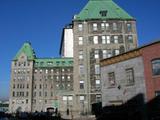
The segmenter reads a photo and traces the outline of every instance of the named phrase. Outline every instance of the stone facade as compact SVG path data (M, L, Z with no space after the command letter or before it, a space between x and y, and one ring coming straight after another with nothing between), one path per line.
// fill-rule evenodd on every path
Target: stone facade
M103 106L109 106L115 104L121 104L126 102L126 101L139 94L143 94L145 102L148 102L155 98L156 96L160 95L160 86L159 88L160 80L160 55L158 51L160 48L160 41L158 41L152 43L122 54L107 59L101 60L101 70L102 90L102 100Z
M100 89L101 84L100 71L99 67L100 59L102 59L110 57L130 50L137 47L137 39L136 28L136 24L135 20L96 20L76 21L76 20L73 22L74 40L74 89L77 101L79 101L79 102L76 107L77 107L78 111L82 111L90 113L91 111L91 107L92 103L95 103L101 101L101 87ZM132 25L131 31L127 31L127 24L131 24L131 27ZM84 96L85 99L82 104L79 99L80 96ZM107 28L102 28L103 23L109 25L109 29ZM113 28L114 23L115 24L117 25L117 29L115 31ZM84 89L80 88L81 81L84 85ZM97 26L96 30L92 27L97 25ZM132 36L132 40L127 39L131 36ZM82 25L82 30L78 27ZM81 39L83 40L82 44L80 40ZM85 108L81 107L84 106Z
M71 107L73 102L73 59L71 58L40 58L34 57L34 59L30 59L28 58L33 57L31 53L32 53L33 49L31 49L31 47L29 43L25 43L20 50L17 55L12 62L11 73L10 95L10 112L23 111L29 112L40 111L46 111L48 107L58 108L59 111L63 112L67 110L67 108Z
M143 61L142 57L138 57L131 59L113 64L101 67L101 71L102 89L102 105L105 106L109 106L115 104L121 104L141 93L146 95L146 91L144 77L144 70ZM110 73L114 73L115 77L115 85L112 85L109 80L110 79L109 76ZM132 76L130 76L130 81L133 77L133 80L130 84L128 77L128 75L134 75ZM131 71L134 73L130 74L126 71L130 69L134 71ZM146 99L146 96L145 97Z

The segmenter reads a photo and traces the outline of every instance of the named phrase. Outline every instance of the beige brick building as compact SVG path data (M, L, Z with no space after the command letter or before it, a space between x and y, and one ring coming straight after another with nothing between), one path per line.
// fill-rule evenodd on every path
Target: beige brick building
M78 114L91 114L91 105L97 102L101 102L101 89L100 66L100 60L106 58L128 51L137 47L137 39L136 24L136 20L127 13L115 3L111 0L89 0L87 4L78 15L75 15L71 25L69 29L66 33L67 36L62 39L60 52L64 58L37 58L34 52L29 43L25 43L20 50L12 62L11 73L11 80L10 111L13 112L17 110L28 111L39 111L43 110L44 111L49 107L57 107L60 111L65 112L67 108ZM68 51L73 52L73 58L65 58L65 55L71 55L64 50L67 50L66 46L71 46L66 41L73 41L73 50L72 48ZM68 28L64 29L68 30Z
M76 98L77 103L76 104L75 109L81 113L91 113L91 104L101 101L101 89L100 66L100 59L108 58L115 55L125 52L137 47L137 39L136 24L136 20L128 14L121 8L115 3L111 0L89 0L87 4L81 11L79 14L74 16L73 23L73 28L74 42L73 46L74 66L74 90Z
M11 71L10 97L10 112L23 111L33 112L36 111L46 111L46 109L50 107L57 108L61 111L63 112L64 111L72 105L73 97L73 85L73 59L71 58L37 58L33 49L32 48L30 43L24 43L24 44L15 57L12 62Z

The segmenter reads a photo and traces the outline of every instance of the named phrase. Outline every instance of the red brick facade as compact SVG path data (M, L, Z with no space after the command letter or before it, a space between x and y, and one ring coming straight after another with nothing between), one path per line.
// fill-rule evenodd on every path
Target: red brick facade
M160 91L160 75L156 75L155 77L152 73L152 60L159 58L160 60L160 42L155 43L157 44L153 44L146 46L148 47L144 47L141 49L144 65L144 71L146 86L147 99L148 101L154 98L155 96L155 91Z

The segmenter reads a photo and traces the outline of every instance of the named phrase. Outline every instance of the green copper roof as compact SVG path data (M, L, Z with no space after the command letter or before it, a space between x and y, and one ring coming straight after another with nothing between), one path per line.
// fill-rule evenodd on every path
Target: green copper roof
M34 63L35 67L72 67L73 65L73 58L39 58L41 59L37 58L39 59L35 59L35 65Z
M89 0L89 2L87 4L78 15L75 16L74 20L80 20L97 19L120 19L124 20L131 19L135 19L131 16L115 3L111 0Z
M36 56L35 57L35 53L32 47L31 48L31 44L29 42L25 42L14 58L13 60L17 60L22 53L24 53L27 57L28 60L34 60Z

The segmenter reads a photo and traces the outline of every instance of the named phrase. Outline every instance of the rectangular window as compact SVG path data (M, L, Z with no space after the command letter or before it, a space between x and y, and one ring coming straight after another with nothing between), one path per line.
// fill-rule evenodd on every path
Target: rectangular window
M93 38L93 42L94 44L98 44L98 36L94 36Z
M99 58L99 50L95 50L94 53L94 58L97 59Z
M106 36L107 40L107 44L110 44L111 43L110 38L110 36Z
M78 31L82 31L83 29L83 25L82 24L78 24Z
M114 43L117 44L118 42L118 36L114 36Z
M80 64L82 65L79 65L79 73L80 75L84 74L84 65Z
M83 37L79 37L78 40L79 38L79 45L83 45Z
M80 80L80 89L84 89L84 81L82 80Z
M155 91L155 96L160 96L160 91Z
M110 50L108 50L107 56L108 58L112 57L112 51Z
M97 31L97 23L93 23L93 31Z
M105 23L101 23L101 30L105 30Z
M71 101L73 100L73 96L68 96L68 100Z
M107 58L107 50L102 50L103 58L103 59Z
M102 36L102 44L106 44L106 36Z
M132 27L131 23L127 23L127 31L130 32L132 31Z
M114 87L116 83L115 82L115 76L114 72L110 72L112 73L108 73L108 78L109 86Z
M15 97L15 92L13 90L12 96Z
M118 49L115 49L115 55L118 55L120 53Z
M133 43L133 36L131 35L128 36L128 41L129 43Z
M156 59L152 61L152 74L155 75L160 75L160 59Z
M45 97L47 97L47 92L45 92Z
M100 80L98 78L95 82L96 86L96 88L100 88Z
M29 92L26 92L26 97L30 96L29 95Z
M96 102L98 102L96 103L101 102L101 95L96 95Z
M67 96L63 96L63 101L67 101Z
M117 27L117 23L113 23L113 29L115 32L118 28Z
M83 59L83 50L80 50L79 53L79 59Z
M39 93L39 97L41 97L42 96L40 91Z
M105 26L106 26L106 30L109 30L109 23L106 23Z
M95 67L95 74L100 74L100 65L96 64Z
M126 75L127 85L131 85L134 84L134 72L133 68L128 68L130 69L126 69Z
M80 101L84 101L85 99L85 97L84 96L80 96Z

